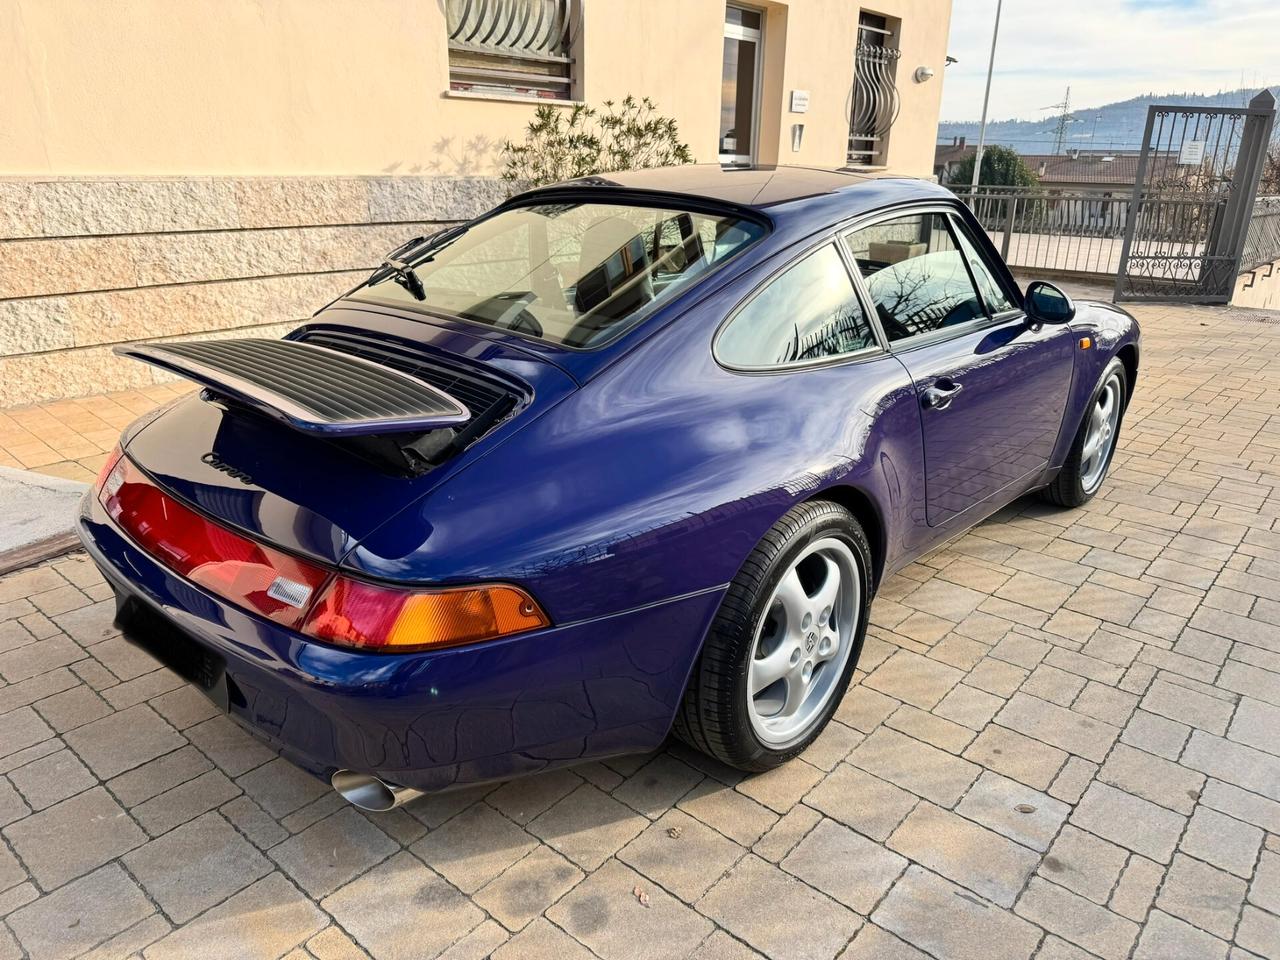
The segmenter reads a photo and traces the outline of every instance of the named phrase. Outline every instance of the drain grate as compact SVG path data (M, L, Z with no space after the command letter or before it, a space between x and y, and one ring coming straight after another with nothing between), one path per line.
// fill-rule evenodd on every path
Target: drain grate
M1239 308L1227 308L1222 312L1225 319L1252 323L1275 324L1280 325L1280 310L1266 310Z

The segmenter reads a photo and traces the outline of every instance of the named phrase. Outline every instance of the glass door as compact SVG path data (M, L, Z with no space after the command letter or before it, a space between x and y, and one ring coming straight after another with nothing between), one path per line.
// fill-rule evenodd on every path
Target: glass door
M752 163L755 155L762 40L762 15L760 11L729 5L725 15L719 145L720 161L726 165L746 165Z

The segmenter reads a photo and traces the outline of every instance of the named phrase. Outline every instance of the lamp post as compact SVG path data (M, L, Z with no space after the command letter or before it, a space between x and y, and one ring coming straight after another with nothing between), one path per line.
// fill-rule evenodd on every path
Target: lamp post
M971 185L973 189L973 196L975 199L978 185L985 144L985 133L987 121L988 107L1000 21L1002 5L1002 0L997 0L997 7L990 54L983 104L978 143L977 145Z

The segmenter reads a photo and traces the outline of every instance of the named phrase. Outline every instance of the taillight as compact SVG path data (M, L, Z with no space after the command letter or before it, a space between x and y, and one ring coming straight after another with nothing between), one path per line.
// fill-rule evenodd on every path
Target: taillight
M106 459L98 475L95 488L101 490L107 479L111 474L123 455L121 447L117 444L108 454Z
M491 585L423 591L380 586L337 576L324 592L307 619L302 631L319 639L360 648L394 651L420 650L461 645L515 634L548 626L550 621L527 593L511 585Z
M551 625L547 616L530 596L515 586L500 584L419 590L373 584L338 575L322 567L255 542L203 517L156 486L117 449L109 457L98 482L98 498L109 516L146 551L174 571L231 602L319 640L365 650L403 652L455 646L508 636Z
M174 571L230 601L287 626L297 628L316 591L329 578L328 570L262 545L211 522L161 490L124 457L104 477L98 497L108 515L144 549Z

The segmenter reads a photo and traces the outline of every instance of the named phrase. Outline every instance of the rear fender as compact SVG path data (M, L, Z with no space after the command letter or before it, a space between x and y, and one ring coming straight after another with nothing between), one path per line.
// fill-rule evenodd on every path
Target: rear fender
M923 520L923 463L914 386L900 362L888 355L763 375L733 372L717 365L710 347L716 325L708 315L671 325L489 455L451 478L360 542L343 563L366 576L438 582L509 580L530 591L556 623L594 617L729 583L763 534L791 507L830 488L855 487L875 502L884 522L887 562L919 548L914 526ZM734 289L712 297L705 310L722 318L747 291Z

